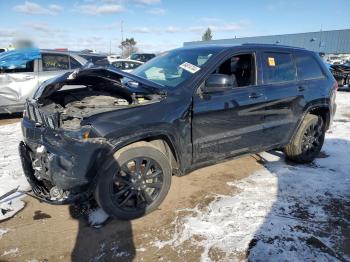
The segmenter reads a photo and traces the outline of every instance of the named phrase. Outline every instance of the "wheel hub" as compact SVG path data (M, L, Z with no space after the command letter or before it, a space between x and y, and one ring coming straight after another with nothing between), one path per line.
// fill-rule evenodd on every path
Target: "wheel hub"
M315 142L316 138L312 136L307 136L305 139L305 143L307 147L311 147L314 142Z
M146 181L140 173L137 173L134 178L131 179L132 184L133 182L133 188L131 189L135 189L139 191L145 188L146 188Z

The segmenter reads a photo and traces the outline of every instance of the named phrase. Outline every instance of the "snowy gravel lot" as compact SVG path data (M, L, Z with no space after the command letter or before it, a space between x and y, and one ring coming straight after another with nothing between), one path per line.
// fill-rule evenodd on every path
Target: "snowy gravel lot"
M259 154L259 160L264 168L243 179L231 181L227 184L235 190L231 195L216 195L215 199L205 207L197 207L193 209L177 210L177 215L172 222L173 228L164 234L169 238L160 240L155 235L147 247L152 247L159 251L169 249L185 254L196 248L200 248L200 260L205 261L235 261L248 259L254 261L350 261L350 120L350 93L340 91L337 95L338 110L333 125L326 135L326 139L321 156L310 165L296 165L285 161L282 153L277 151ZM0 195L18 186L23 190L29 189L23 176L17 149L18 143L21 138L20 123L0 125ZM10 210L4 217L0 212L0 220L21 209L24 205L19 195L13 195L0 202L0 207ZM2 228L0 223L0 243L9 232L7 228Z
M321 156L310 165L296 165L285 161L282 152L261 153L261 160L265 168L242 180L230 182L229 185L236 188L239 193L231 196L219 196L204 210L195 209L179 210L179 215L174 222L175 232L169 240L156 241L152 244L160 248L171 246L181 250L186 242L190 241L197 246L204 247L201 257L201 261L209 261L214 259L225 260L235 260L246 256L253 261L350 261L350 111L350 93L338 93L337 101L338 109L332 128L328 131ZM181 216L181 212L185 212L191 215Z

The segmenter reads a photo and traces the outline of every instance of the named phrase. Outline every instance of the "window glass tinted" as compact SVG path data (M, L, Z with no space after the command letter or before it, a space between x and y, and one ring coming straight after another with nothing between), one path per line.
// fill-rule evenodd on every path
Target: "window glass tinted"
M296 79L296 71L292 56L291 54L283 53L273 53L267 52L269 53L264 53L263 59L264 67L264 79L265 83L278 83L292 81Z
M298 70L300 77L301 78L305 80L308 79L322 78L323 74L319 64L318 63L312 56L308 55L296 55L296 62Z
M42 54L42 59L43 71L52 71L65 70L69 70L69 59L68 55L60 54Z
M255 85L255 63L253 54L240 54L234 56L227 60L218 67L213 73L216 74L224 74L228 75L232 78L233 82L233 87L239 87Z

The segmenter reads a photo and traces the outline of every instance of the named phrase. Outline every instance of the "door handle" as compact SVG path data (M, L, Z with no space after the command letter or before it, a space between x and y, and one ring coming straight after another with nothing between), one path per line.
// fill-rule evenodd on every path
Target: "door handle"
M260 94L253 92L255 93L251 93L249 96L249 98L254 99L256 99L262 96L262 94Z
M305 91L305 87L303 86L299 86L298 89L298 91L303 92L301 91Z

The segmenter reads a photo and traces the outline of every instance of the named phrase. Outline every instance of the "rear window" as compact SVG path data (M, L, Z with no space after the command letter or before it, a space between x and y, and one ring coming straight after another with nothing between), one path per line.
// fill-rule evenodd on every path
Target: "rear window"
M264 82L268 84L275 83L287 82L296 80L296 71L292 56L291 54L285 53L278 53L268 52L264 54L263 58L264 64Z
M306 80L310 79L323 78L324 76L319 64L315 59L315 58L310 55L298 55L298 53L295 57L299 75L301 79Z

